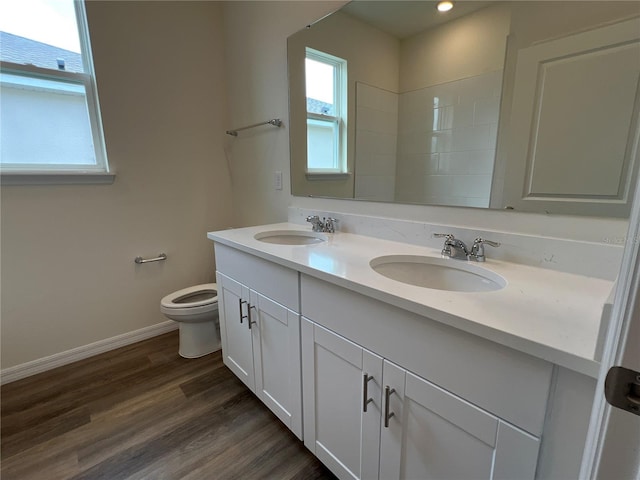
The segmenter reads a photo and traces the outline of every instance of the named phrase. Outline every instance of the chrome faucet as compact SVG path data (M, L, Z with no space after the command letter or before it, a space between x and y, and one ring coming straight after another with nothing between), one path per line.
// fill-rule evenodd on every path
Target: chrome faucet
M477 237L474 241L472 248L469 250L465 243L461 240L457 239L451 234L441 234L437 233L432 235L437 238L445 238L444 245L442 251L442 256L455 259L462 259L471 261L484 262L486 259L484 249L485 244L494 247L498 247L500 243Z
M473 259L478 262L485 262L485 257L484 246L485 244L493 247L499 247L501 243L483 239L482 237L477 237L474 241L470 254L470 259Z
M322 232L324 227L323 223L317 215L312 215L314 216L307 216L306 221L312 224L312 231L317 232Z
M444 245L441 253L443 256L456 259L468 259L469 251L465 243L461 240L457 239L451 234L441 234L437 233L432 236L437 238L444 237L445 239Z
M331 217L326 218L325 216L321 221L318 215L314 215L306 217L306 221L312 224L312 231L317 232L331 233L335 233L336 229L336 225L339 220Z

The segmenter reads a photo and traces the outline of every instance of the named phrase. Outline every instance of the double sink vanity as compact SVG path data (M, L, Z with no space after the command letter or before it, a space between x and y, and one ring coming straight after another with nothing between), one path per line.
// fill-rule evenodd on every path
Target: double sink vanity
M283 421L328 468L341 479L506 478L544 478L577 473L598 369L595 353L604 305L613 285L611 281L493 259L490 249L480 263L443 256L453 236L444 239L444 250L348 233L313 232L309 226L285 223L208 233L215 247L223 357L226 365Z

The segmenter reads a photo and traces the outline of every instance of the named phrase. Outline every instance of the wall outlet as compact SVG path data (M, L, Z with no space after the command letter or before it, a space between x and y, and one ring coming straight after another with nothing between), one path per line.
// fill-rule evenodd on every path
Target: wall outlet
M282 172L280 171L275 171L274 176L274 186L276 190L281 190L283 189L282 180Z

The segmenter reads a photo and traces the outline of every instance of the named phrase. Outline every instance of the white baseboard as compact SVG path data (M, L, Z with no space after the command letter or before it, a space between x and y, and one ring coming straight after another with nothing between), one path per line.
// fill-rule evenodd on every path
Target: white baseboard
M124 346L178 329L177 322L170 320L119 335L76 348L7 368L0 371L0 385L8 383L58 367Z

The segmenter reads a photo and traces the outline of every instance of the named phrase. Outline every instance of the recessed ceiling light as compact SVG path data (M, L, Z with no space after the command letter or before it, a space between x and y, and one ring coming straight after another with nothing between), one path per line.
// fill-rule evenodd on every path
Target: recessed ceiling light
M438 11L442 12L446 12L452 9L454 4L450 1L446 0L438 3L437 7Z

